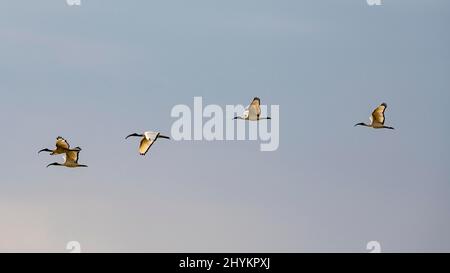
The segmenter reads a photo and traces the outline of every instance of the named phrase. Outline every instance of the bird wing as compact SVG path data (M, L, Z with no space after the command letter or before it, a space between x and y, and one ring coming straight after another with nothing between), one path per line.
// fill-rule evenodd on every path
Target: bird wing
M66 162L76 163L76 164L78 163L79 155L79 154L81 150L70 150L66 152Z
M59 149L68 150L70 147L69 143L63 138L62 137L58 137L56 143L56 147Z
M252 102L247 109L248 109L248 118L251 120L258 120L261 113L260 102L259 98L255 98Z
M252 105L258 106L259 108L260 104L260 99L258 98L254 98L251 104Z
M250 120L257 120L259 117L261 111L259 107L259 105L252 104L248 109L248 116Z
M140 143L139 151L141 155L146 155L146 154L155 141L156 140L150 139L145 138L147 137L143 137Z
M385 114L384 114L387 107L388 106L384 103L383 103L373 111L372 115L373 121L373 123L377 123L383 125L384 125L385 119Z

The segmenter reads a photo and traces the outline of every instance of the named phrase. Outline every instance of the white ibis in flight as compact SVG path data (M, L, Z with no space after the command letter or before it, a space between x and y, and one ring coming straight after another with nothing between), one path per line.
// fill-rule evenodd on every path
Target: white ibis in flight
M272 118L268 117L263 117L265 118L260 117L261 113L261 108L260 106L261 102L260 98L256 97L255 97L250 105L247 107L242 116L239 116L234 118L235 120L238 119L254 121L265 120L263 119L269 120Z
M386 126L384 125L385 121L385 111L387 108L387 103L383 103L375 109L372 114L370 118L371 124L359 123L354 126L363 126L372 128L377 129L389 129L394 130L394 128L392 127Z
M62 166L70 168L87 167L89 167L87 165L83 165L78 163L79 158L79 154L81 150L81 148L77 147L76 149L70 150L65 153L65 160L63 164L57 162L49 164L47 167L54 166Z
M58 136L56 140L56 147L54 150L48 149L46 148L39 151L38 154L42 152L49 152L51 156L52 155L57 155L66 153L66 152L71 150L70 147L69 143L62 137L60 136ZM73 150L80 148L78 147Z
M158 138L170 139L170 137L162 135L158 132L154 132L148 131L141 134L139 134L135 133L127 136L126 139L130 138L131 137L140 137L142 138L139 146L139 151L140 155L146 155L149 150L154 143Z

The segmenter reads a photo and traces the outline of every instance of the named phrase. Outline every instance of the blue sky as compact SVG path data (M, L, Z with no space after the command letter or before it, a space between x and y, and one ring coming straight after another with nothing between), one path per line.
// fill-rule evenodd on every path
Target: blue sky
M382 7L370 7L362 0L325 1L271 0L219 1L195 0L152 1L82 0L81 7L68 7L64 1L2 1L0 11L0 147L0 251L63 251L67 241L78 240L84 251L160 251L345 252L349 251L364 252L367 241L378 240L384 251L450 251L450 173L448 109L450 105L450 39L448 35L450 4L447 0L385 0ZM124 141L129 133L153 130L169 133L174 119L169 115L173 106L179 104L192 105L194 96L202 96L205 104L247 104L255 96L259 96L264 104L280 105L280 148L277 152L261 153L258 142L193 142L158 141L145 159L136 154L137 141ZM84 149L79 162L89 165L87 169L45 169L46 165L59 159L37 154L38 149L52 146L58 134ZM367 121L372 110L382 102L388 102L387 123L397 128L394 132L352 127L357 122Z

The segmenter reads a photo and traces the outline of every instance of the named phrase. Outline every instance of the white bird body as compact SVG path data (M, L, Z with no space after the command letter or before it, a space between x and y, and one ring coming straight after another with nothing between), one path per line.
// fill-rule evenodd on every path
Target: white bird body
M148 132L144 132L144 136L147 140L152 141L156 140L157 138L160 134L159 132L155 132L147 131Z
M242 117L241 118L245 120L251 119L250 118L250 113L249 106L248 106L243 113Z
M158 138L162 138L169 139L171 138L162 135L158 132L147 131L142 134L139 134L135 133L128 136L125 138L127 139L130 137L140 137L142 138L139 146L139 151L140 155L146 155L149 150L154 143Z

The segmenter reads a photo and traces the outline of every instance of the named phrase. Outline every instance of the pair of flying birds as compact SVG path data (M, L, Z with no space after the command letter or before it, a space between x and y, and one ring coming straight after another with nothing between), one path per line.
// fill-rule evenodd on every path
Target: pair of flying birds
M383 103L375 109L372 113L370 120L370 124L363 123L359 123L354 126L361 126L370 127L376 129L389 129L393 130L393 127L385 126L385 112L387 108L387 103ZM239 119L255 121L266 119L270 120L270 117L266 117L264 118L260 117L261 112L260 103L261 102L259 98L255 97L250 105L244 112L243 116L239 117L235 117L234 119Z
M51 156L52 155L58 155L62 154L65 159L64 163L63 164L56 162L47 165L47 167L52 166L63 166L71 168L80 167L87 167L87 165L83 165L78 163L79 155L82 149L78 147L71 149L69 143L63 138L59 136L56 140L56 149L52 150L46 148L39 151L38 154L42 152L49 152Z
M56 143L56 149L52 150L48 149L42 149L37 153L48 152L52 155L65 154L65 160L62 164L57 162L49 164L47 167L52 166L63 166L71 168L83 167L87 167L87 165L78 164L79 154L82 148L78 147L71 149L69 144L63 137L58 137ZM133 137L141 137L139 148L139 153L145 156L151 147L158 138L171 139L167 136L162 135L158 132L151 132L149 131L142 134L133 133L126 137L126 139ZM359 123L354 126L361 126L370 127L376 129L394 129L393 127L385 126L385 112L387 108L387 103L383 103L374 110L370 118L371 124ZM242 116L235 117L234 120L239 119L253 121L257 121L265 119L270 121L271 117L260 117L261 114L260 99L256 96L244 112Z
M78 147L71 149L69 143L63 138L59 136L56 141L56 147L54 150L46 149L41 149L38 153L44 152L48 152L52 155L56 155L63 154L65 159L63 164L57 162L47 165L47 167L52 166L62 166L70 168L84 167L88 167L87 165L79 164L78 162L79 158L79 154L82 149ZM135 133L126 137L127 140L130 137L142 137L139 148L140 155L145 155L156 140L159 138L171 139L157 132L145 132L144 134L139 134Z

